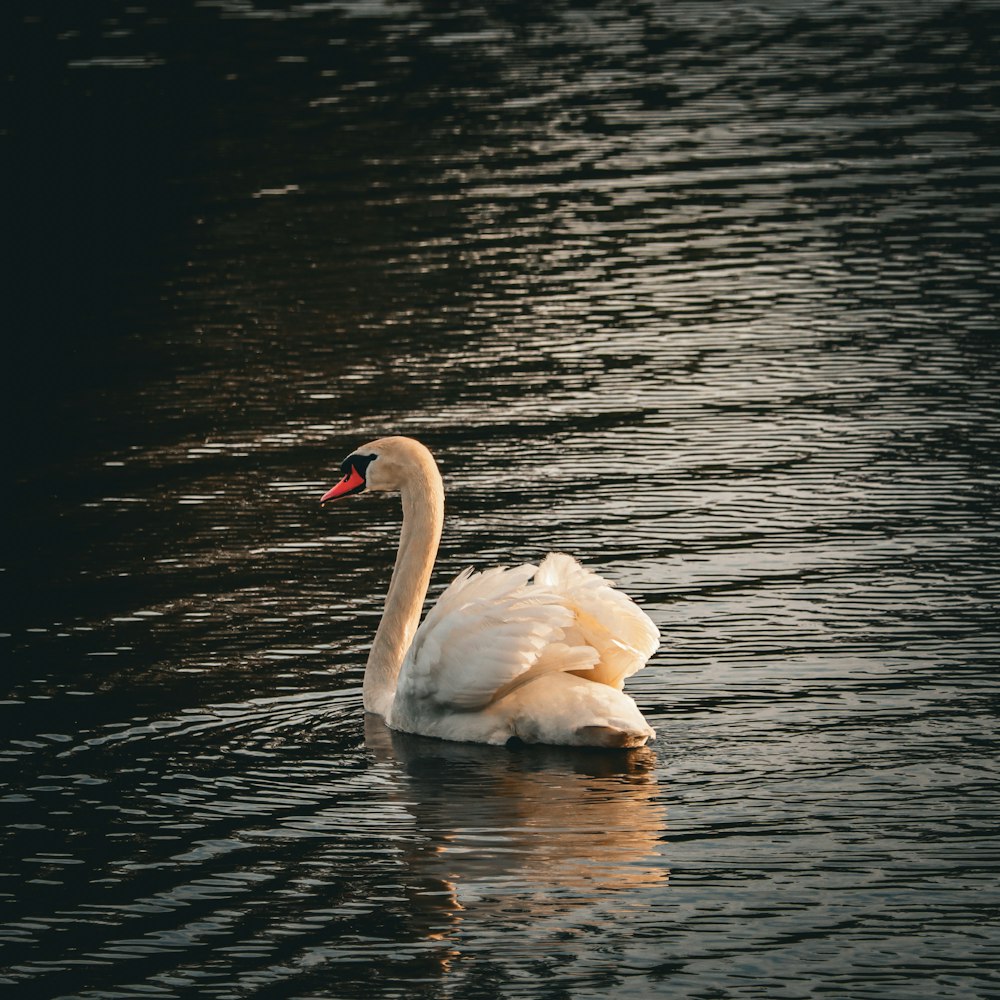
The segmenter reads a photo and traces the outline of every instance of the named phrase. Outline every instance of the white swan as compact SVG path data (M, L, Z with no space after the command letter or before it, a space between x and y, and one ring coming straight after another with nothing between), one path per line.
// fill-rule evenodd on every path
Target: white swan
M622 691L625 678L642 668L660 643L657 627L627 596L565 554L549 554L538 567L531 564L476 573L466 569L452 582L418 626L443 526L444 489L438 468L428 448L408 437L386 437L357 448L341 465L342 479L322 496L321 503L368 491L399 491L403 510L401 538L382 617L370 651L363 682L364 707L395 730L458 741L503 744L514 737L528 743L636 748L655 736L631 697Z

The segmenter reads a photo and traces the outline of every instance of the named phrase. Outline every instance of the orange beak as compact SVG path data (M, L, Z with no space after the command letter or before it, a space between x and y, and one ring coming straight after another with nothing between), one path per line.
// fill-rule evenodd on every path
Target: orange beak
M353 466L349 474L342 479L326 493L321 497L320 504L359 492L365 488L365 480Z

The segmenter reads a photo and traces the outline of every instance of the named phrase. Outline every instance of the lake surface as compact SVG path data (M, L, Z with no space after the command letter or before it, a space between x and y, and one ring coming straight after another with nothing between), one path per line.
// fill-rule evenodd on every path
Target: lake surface
M1000 996L998 781L1000 142L1000 5L980 2L595 3L275 2L108 3L34 10L15 19L10 114L0 141L13 156L10 433L4 547L0 984L12 997L301 998L984 998ZM634 753L482 748L394 735L362 715L360 678L394 557L399 502L369 497L322 510L317 502L354 446L386 432L419 436L437 453L448 491L447 523L431 596L467 565L521 562L566 549L632 594L663 630L663 648L628 687L659 735Z

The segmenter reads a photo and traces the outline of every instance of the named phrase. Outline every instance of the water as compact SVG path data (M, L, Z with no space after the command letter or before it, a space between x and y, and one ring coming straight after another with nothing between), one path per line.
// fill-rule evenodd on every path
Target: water
M4 607L2 985L15 997L738 997L963 998L1000 996L997 821L998 373L1000 7L984 2L545 4L219 3L58 5L17 18L4 145L14 154L11 420ZM396 736L363 719L359 687L398 533L398 505L371 497L322 510L316 501L354 445L390 431L417 435L437 451L450 497L434 593L467 564L514 563L564 548L622 585L662 627L665 645L629 688L660 735L635 754L471 747Z

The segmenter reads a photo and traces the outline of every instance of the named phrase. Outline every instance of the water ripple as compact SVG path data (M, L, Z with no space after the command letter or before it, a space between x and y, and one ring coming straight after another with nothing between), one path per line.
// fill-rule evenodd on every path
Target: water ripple
M542 10L357 2L259 5L217 0L179 16L131 6L105 18L80 7L25 20L11 86L70 102L46 115L19 112L7 137L46 152L26 187L28 259L47 241L67 249L42 296L72 303L39 353L46 391L22 390L25 412L60 430L45 440L25 416L6 576L15 583L0 637L5 663L0 936L9 956L0 983L28 996L128 996L344 996L839 996L885 1000L988 995L1000 955L995 929L997 474L997 16L992 4L806 2L787 9L742 3L555 6ZM664 631L664 646L629 686L660 738L634 756L450 746L391 734L362 718L359 684L398 537L398 505L370 499L322 511L316 500L359 441L399 431L423 438L437 453L448 488L447 523L431 596L462 568L533 559L566 548L632 593Z

